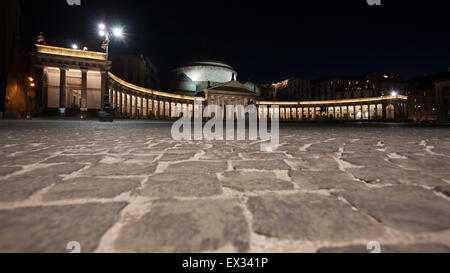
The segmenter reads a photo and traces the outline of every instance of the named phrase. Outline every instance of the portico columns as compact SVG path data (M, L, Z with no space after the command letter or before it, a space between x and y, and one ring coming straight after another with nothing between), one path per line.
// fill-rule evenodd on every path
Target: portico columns
M82 73L81 96L81 109L80 109L82 113L86 113L87 111L87 69L82 69Z
M120 90L118 95L119 97L119 110L118 108L120 116L124 115L123 114L123 94L122 90Z
M134 108L133 96L134 95L130 94L130 103L129 101L130 107L129 105L130 111L130 118L133 119L134 115L133 106Z
M164 98L162 101L162 110L161 108L162 114L162 118L165 119L166 117L166 102Z
M114 98L115 104L115 110L117 114L118 112L119 104L118 99L118 95L119 93L117 89L116 89L114 93L115 99Z
M61 69L60 67L60 97L59 104L60 112L60 116L63 117L65 116L66 100L66 74L67 68L62 67Z
M105 75L106 75L104 71L102 72L101 73L101 109L104 109L105 103L105 92L109 92L109 90L106 90L106 84Z
M124 110L123 113L125 117L128 117L129 112L128 109L128 96L126 92L124 92L124 108L123 106Z
M378 104L375 104L374 112L375 120L378 120L379 119L378 114Z
M46 107L46 102L45 100L47 91L46 90L47 86L45 74L44 69L42 66L37 66L37 79L39 80L41 87L37 90L36 95L36 109L40 111L41 110Z

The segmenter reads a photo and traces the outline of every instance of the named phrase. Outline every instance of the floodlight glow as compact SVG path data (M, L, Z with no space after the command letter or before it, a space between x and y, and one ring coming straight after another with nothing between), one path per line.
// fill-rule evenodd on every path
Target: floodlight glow
M104 30L100 30L99 33L99 35L103 37L104 35L105 37L105 33L106 34Z
M394 97L398 95L398 92L394 91L391 93L392 98L393 97Z
M113 32L114 36L119 37L119 38L123 36L123 30L124 29L120 28L117 27L113 29Z
M102 23L98 25L99 30L105 30L106 28L106 26Z
M72 49L78 49L78 45L76 44L72 44Z

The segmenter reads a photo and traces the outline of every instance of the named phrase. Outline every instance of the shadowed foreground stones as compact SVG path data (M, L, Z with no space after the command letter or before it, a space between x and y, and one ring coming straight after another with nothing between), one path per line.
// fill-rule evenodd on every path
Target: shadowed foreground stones
M441 193L449 197L450 197L450 185L446 184L448 185L439 186L435 188L436 191Z
M342 196L355 207L369 214L385 224L402 231L411 232L417 232L438 231L450 228L450 202L438 196L431 191L419 187L402 185L404 186L395 186L351 192L337 193Z
M234 200L199 200L182 202L169 200L154 203L153 207L150 213L141 218L138 222L129 224L122 229L119 238L116 242L116 247L119 251L134 252L194 252L213 251L226 246L234 246L238 252L243 252L248 251L249 245L249 231L247 223L243 215L242 210Z
M294 188L292 183L284 180L278 179L274 173L270 172L238 172L230 172L224 173L222 183L223 186L239 191L243 192L250 191L274 191L291 190Z
M164 198L173 197L201 197L219 195L223 192L219 181L216 175L207 173L190 174L188 180L184 173L179 173L165 172L167 173L158 174L150 177L142 192L144 196Z
M120 211L125 207L126 203L108 203L104 204L93 204L51 207L38 207L26 208L4 211L0 211L0 248L0 252L52 253L67 253L66 247L69 242L76 241L81 244L81 251L85 253L93 252L96 248L102 235L118 220Z
M103 157L104 156L98 155L70 155L72 156L64 155L58 155L60 156L53 157L43 162L42 163L42 164L61 163L71 163L75 162L92 163L96 163L100 161Z
M94 198L112 198L119 195L124 192L132 191L141 185L138 179L122 178L119 179L111 178L106 179L102 178L82 177L80 178L71 179L60 183L51 188L49 192L44 195L44 200L49 201L69 199Z
M428 243L426 244L400 245L385 245L381 244L381 253L450 253L450 247L441 244L435 243ZM353 246L349 246L336 248L324 248L319 250L318 253L370 253L371 250L367 250L367 246L357 245Z
M21 168L19 167L0 167L0 177L2 176L6 176L11 174L17 171L21 170Z
M282 160L247 160L245 161L233 161L232 164L235 169L248 169L267 170L288 170L291 168Z
M25 172L24 175L32 177L52 176L67 175L80 170L85 167L85 165L76 163L72 163L70 164L58 164L53 166L49 166L44 168L40 168Z
M293 180L301 189L314 190L319 190L344 189L355 190L359 188L364 186L362 183L354 180L346 173L338 170L309 171L308 171L290 171L289 173Z
M335 198L313 194L301 194L285 195L270 194L258 197L250 197L248 203L248 208L253 214L253 228L255 232L264 235L284 239L307 240L322 240L340 242L348 240L367 239L375 238L384 232L384 228L378 223L369 217L359 212L353 211L351 207L340 201Z
M338 165L335 159L330 156L324 155L312 154L314 155L307 155L303 152L300 159L299 160L297 155L295 159L289 159L289 162L297 168L297 169L302 170L315 170L319 171L328 170L338 170Z
M442 180L431 176L421 172L410 170L405 170L398 167L381 168L371 168L351 169L348 170L356 177L370 184L396 184L419 185L423 185L436 186L446 184Z
M274 153L263 153L259 141L174 141L171 136L171 123L155 121L118 120L107 124L94 121L0 121L0 252L68 252L65 247L69 241L80 241L83 253L95 251L103 237L102 250L121 252L202 252L219 251L256 252L261 251L289 252L297 249L292 240L304 241L315 250L319 246L328 247L318 252L367 252L365 244L371 241L381 241L381 252L450 252L447 237L450 227L450 162L445 155L450 155L449 127L421 127L384 124L280 124L280 148ZM120 214L126 203L116 203L116 200L126 200L131 204ZM399 240L389 241L398 234Z
M0 203L5 202L21 201L26 199L35 193L53 184L60 182L62 178L58 176L32 176L23 175L11 177L7 179L0 179Z
M115 164L98 164L91 167L83 171L83 176L119 176L140 175L148 175L154 173L156 166L155 164L142 164L144 165L136 164L117 163Z
M173 164L170 164L169 168L166 172L188 175L195 174L215 174L220 172L224 172L228 167L226 161L188 161L186 162L177 163Z

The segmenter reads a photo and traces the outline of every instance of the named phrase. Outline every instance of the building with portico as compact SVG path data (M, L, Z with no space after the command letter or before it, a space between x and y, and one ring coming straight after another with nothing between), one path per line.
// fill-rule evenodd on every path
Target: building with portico
M35 71L34 75L38 83L36 95L36 108L41 114L48 115L57 115L60 109L65 109L66 115L86 115L90 113L94 116L102 107L102 105L105 88L105 80L106 66L110 66L111 62L106 63L106 53L75 49L71 49L40 44L36 44L36 50L31 53L34 60Z

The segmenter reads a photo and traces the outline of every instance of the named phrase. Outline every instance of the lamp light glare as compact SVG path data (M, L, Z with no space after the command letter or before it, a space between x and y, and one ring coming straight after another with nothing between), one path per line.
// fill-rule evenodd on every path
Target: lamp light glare
M78 45L76 44L72 44L72 49L78 49Z
M113 29L113 32L114 36L119 37L119 38L123 36L123 30L124 29L120 28L117 27Z
M104 30L100 30L99 33L99 35L102 37L106 35L104 34L106 34Z
M101 23L98 25L99 30L105 30L106 28L105 24Z
M398 95L398 92L394 91L391 93L392 98L393 97L394 97Z

